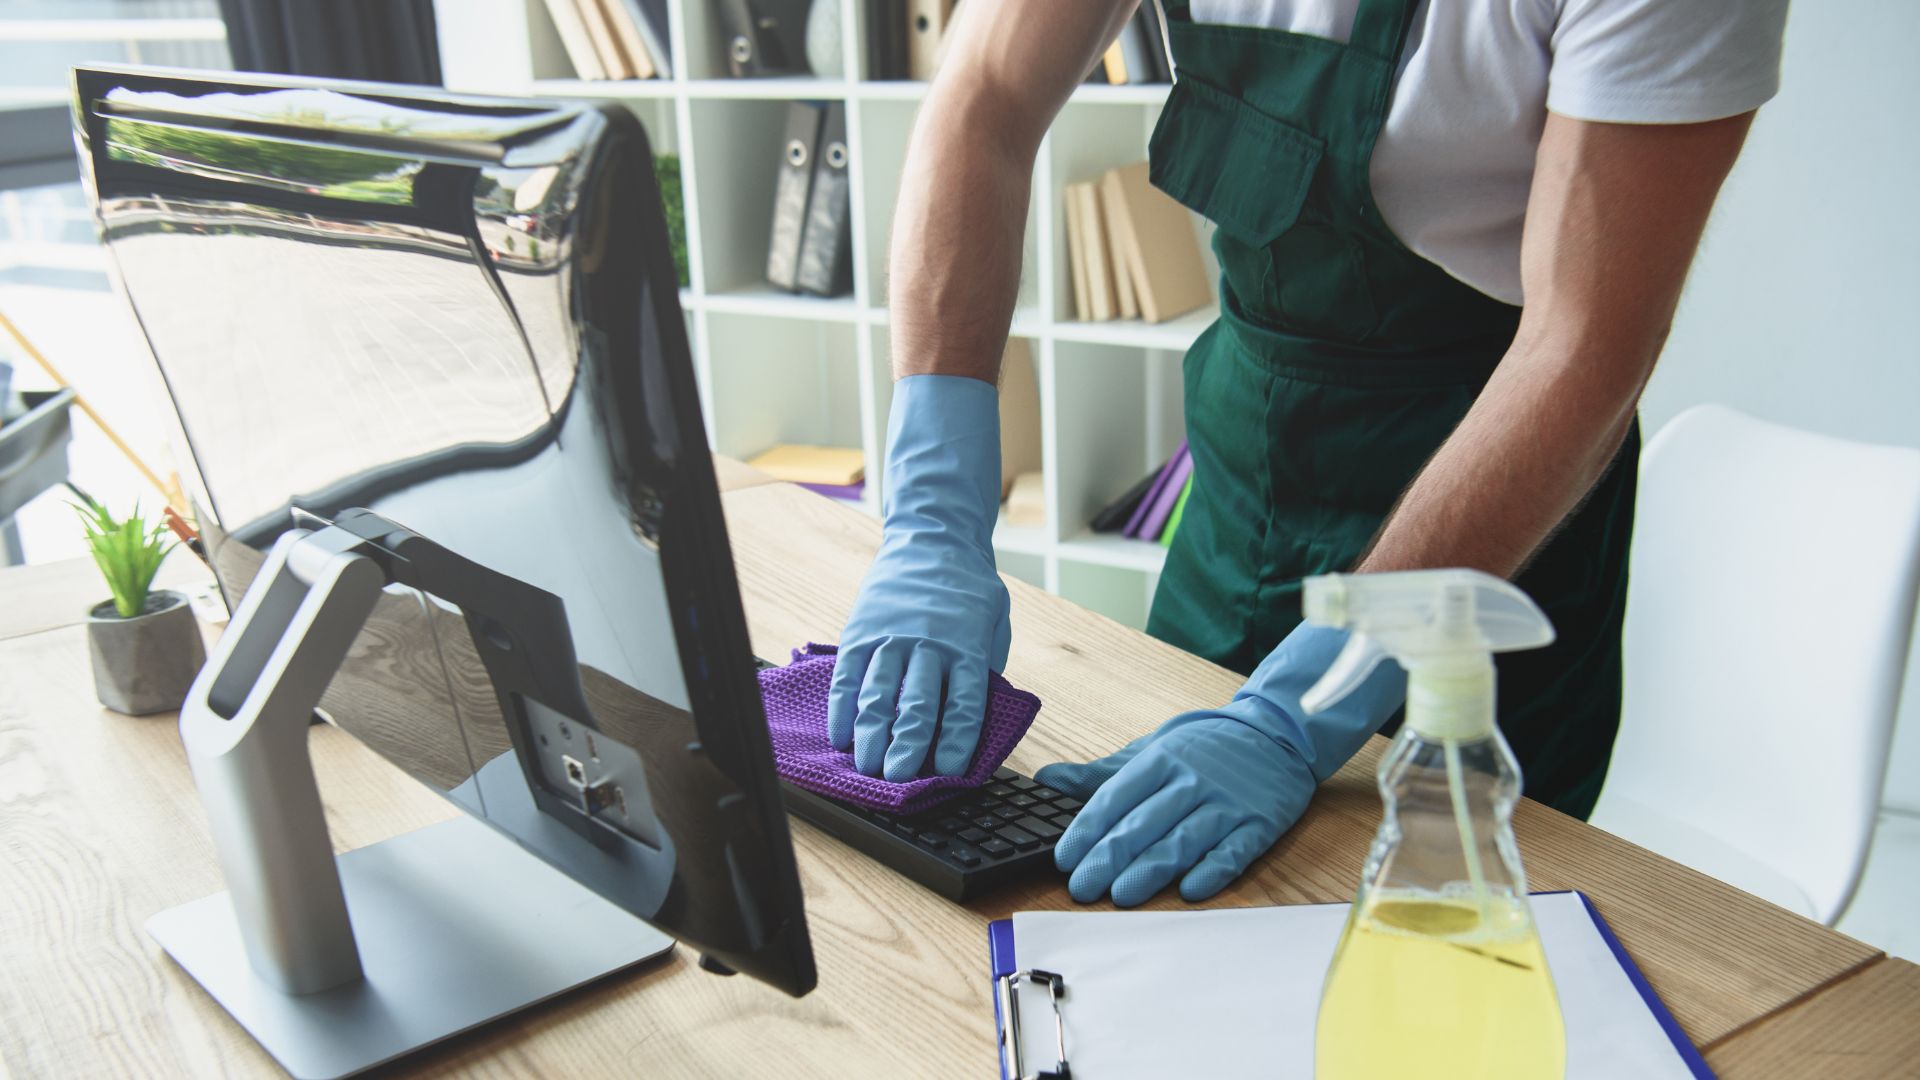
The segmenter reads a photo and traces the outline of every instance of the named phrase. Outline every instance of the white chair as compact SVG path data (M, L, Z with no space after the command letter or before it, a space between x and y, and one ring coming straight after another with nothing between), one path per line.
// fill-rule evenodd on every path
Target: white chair
M1624 713L1608 779L1591 821L1601 828L1829 925L1839 918L1857 886L1874 827L1920 581L1920 451L1855 443L1763 422L1721 406L1701 406L1677 416L1648 443L1642 466L1624 641Z

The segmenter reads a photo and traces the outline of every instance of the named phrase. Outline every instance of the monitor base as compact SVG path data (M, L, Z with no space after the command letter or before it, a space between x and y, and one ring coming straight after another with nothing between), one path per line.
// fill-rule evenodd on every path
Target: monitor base
M340 855L336 860L365 977L332 989L304 995L290 995L260 979L249 964L229 897L224 892L160 912L147 921L146 931L294 1077L321 1080L352 1075L670 951L672 940L542 862L478 821L463 816Z

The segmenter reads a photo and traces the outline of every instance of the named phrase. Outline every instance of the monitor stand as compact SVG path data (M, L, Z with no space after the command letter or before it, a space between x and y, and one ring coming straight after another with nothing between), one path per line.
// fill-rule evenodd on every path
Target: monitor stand
M299 1078L334 1078L358 1073L670 951L672 940L540 860L481 822L463 816L334 857L307 747L309 717L390 576L377 546L336 526L314 533L296 529L280 538L196 682L180 715L183 740L229 890L158 913L145 924L149 934L289 1072Z

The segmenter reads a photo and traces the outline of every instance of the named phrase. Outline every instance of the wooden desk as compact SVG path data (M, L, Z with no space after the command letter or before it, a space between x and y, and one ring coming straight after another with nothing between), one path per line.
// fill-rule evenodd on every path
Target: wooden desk
M94 703L79 615L95 588L51 586L72 567L0 571L0 613L33 594L39 614L0 645L0 1075L274 1075L273 1063L139 929L150 913L222 888L173 721L108 714ZM941 899L796 821L793 828L820 972L820 989L796 1001L749 980L700 973L685 949L664 964L605 982L408 1060L408 1075L573 1076L987 1077L995 1074L983 926L1017 909L1072 907L1061 884L1049 880L962 907ZM1580 888L1592 896L1688 1032L1727 1078L1912 1075L1920 972L1859 943L1529 802L1518 815L1519 835L1536 888ZM1102 754L1195 703L1225 700L1238 685L1237 676L1015 581L1011 679L1048 703L1011 763L1028 772L1049 761ZM722 472L731 534L756 651L772 657L805 640L834 640L879 533L868 517L732 466ZM1370 776L1383 743L1379 740L1324 787L1306 817L1254 870L1211 903L1222 906L1347 900L1379 813ZM348 850L451 815L449 806L338 730L320 726L312 732L313 755L336 846ZM45 611L76 613L63 626ZM1168 894L1150 906L1183 907Z

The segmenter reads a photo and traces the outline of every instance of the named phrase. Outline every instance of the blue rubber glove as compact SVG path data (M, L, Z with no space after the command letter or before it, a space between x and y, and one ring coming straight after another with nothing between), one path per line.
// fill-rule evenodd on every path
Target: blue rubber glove
M829 699L828 734L835 748L852 750L859 771L901 783L920 774L931 750L934 772L948 776L964 774L977 748L988 698L988 670L1003 671L1010 644L1009 595L996 570L991 540L1002 492L997 388L985 381L960 376L916 375L897 380L890 414L882 543L843 631Z
M1116 906L1139 905L1182 874L1179 893L1187 901L1200 901L1220 891L1277 841L1306 808L1316 786L1343 765L1405 700L1406 676L1398 664L1384 663L1353 694L1311 718L1300 709L1300 699L1330 666L1348 638L1347 632L1303 624L1277 646L1228 705L1181 714L1110 756L1083 765L1057 764L1040 769L1035 779L1087 803L1055 846L1056 865L1070 874L1069 890L1075 901L1091 902L1110 892Z

